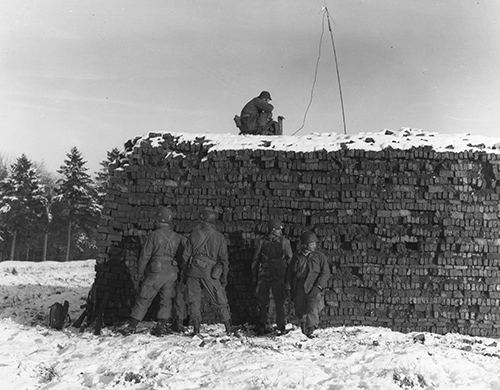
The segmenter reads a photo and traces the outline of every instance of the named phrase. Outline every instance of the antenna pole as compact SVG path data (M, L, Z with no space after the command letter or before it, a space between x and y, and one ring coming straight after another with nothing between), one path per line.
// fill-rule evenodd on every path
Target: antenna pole
M344 134L347 134L346 127L346 123L344 106L342 90L340 76L338 63L336 50L330 19L330 15L327 7L325 6L326 15L327 15L328 26L331 38L332 45L336 68L336 72L338 81L340 98L342 114Z

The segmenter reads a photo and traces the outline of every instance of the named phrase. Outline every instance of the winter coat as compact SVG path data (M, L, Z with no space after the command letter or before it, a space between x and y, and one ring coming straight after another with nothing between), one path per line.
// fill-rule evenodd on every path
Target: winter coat
M227 243L223 234L217 231L214 224L203 222L195 227L187 240L183 254L183 259L187 266L187 276L202 277L209 276L212 268L217 264L222 267L223 271L220 280L224 283L227 279L229 267L227 247Z
M269 235L263 239L257 241L252 263L252 270L254 277L266 275L267 276L284 277L286 272L287 267L293 255L289 240L282 236L277 236Z
M161 224L160 227L149 234L142 248L138 263L138 275L143 276L146 271L149 273L156 273L164 271L169 267L173 266L177 267L176 256L182 241L182 236L172 230L172 226L165 224Z
M255 97L246 104L243 108L240 116L242 124L242 132L247 132L252 133L256 132L259 128L263 128L266 124L272 117L273 105L267 102L263 98Z
M293 293L296 288L298 279L304 279L304 290L307 295L312 292L313 288L318 287L320 291L326 288L331 274L328 262L324 255L316 251L305 255L300 253L294 254L289 268L287 274L287 280L290 285Z

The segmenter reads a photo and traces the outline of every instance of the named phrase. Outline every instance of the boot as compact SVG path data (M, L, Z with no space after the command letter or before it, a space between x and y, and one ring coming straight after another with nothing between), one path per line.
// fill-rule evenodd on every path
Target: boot
M285 327L278 327L276 330L276 334L277 336L281 336L287 334L288 332Z
M172 323L171 329L175 332L183 333L187 330L186 329L182 322L177 318L175 318Z
M196 335L200 333L200 321L198 320L193 320L193 335Z
M307 337L311 339L315 337L313 334L313 333L315 329L315 327L306 327L304 333Z
M259 324L255 327L255 331L256 335L261 336L263 336L265 333L265 325L261 324Z
M224 323L225 331L227 335L231 335L232 333L232 327L231 320L226 320L228 321L224 321Z
M160 320L160 322L159 320L153 329L152 328L151 334L157 336L162 336L171 333L166 320Z
M300 323L301 332L304 334L306 333L305 321L303 320L301 320Z
M130 318L127 322L122 328L118 329L118 332L125 336L135 333L138 330L136 329L139 322L140 321L134 318Z
M263 336L272 332L272 331L268 326L267 328L266 324L259 323L255 328L256 335L261 336Z

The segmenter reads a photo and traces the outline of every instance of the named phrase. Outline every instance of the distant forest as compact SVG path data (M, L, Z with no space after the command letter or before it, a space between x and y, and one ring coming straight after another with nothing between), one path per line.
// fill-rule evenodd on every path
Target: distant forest
M101 169L92 177L88 172L87 164L78 148L72 147L56 173L48 172L43 165L32 161L24 153L12 162L0 154L0 261L11 260L42 261L48 260L63 261L95 258L97 253L96 241L98 237L97 228L101 214L109 174L108 170L109 166L119 154L119 150L115 148L107 154L107 160L101 162Z

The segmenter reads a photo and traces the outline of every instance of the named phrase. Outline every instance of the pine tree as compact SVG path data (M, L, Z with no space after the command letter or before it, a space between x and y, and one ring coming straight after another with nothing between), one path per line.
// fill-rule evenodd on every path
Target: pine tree
M119 149L115 147L110 151L107 152L107 159L101 162L101 170L97 174L95 180L99 199L102 205L103 201L104 203L104 198L106 194L109 176L109 168L112 163L118 158L119 158L121 153Z
M4 180L8 175L9 169L9 165L6 158L4 156L0 154L0 181Z
M102 208L97 199L97 193L92 180L87 171L86 162L77 148L73 147L62 165L58 171L62 176L58 181L58 185L56 199L62 207L67 218L67 232L66 261L70 259L71 242L73 235L80 237L82 233L94 230Z
M34 164L37 170L40 174L40 180L44 187L44 210L40 222L40 230L43 234L42 251L42 261L47 261L48 243L49 231L52 223L54 211L54 199L57 179L54 174L48 171L43 163L35 163Z
M31 231L35 228L43 213L45 204L44 187L40 182L40 176L30 160L24 154L11 165L8 176L0 183L0 223L4 230L8 231L12 235L10 259L14 259L16 243L19 233L26 233L26 237L31 237L35 234ZM26 244L26 255L28 258L30 246L28 241Z
M7 159L1 153L0 156L0 182L2 182L8 175L8 166ZM5 229L2 225L2 216L0 212L0 243L4 242L6 237L6 233L7 233ZM1 252L0 254L0 260L2 259ZM1 198L2 196L2 192L0 192L0 196ZM1 191L1 185L0 187L0 191Z

